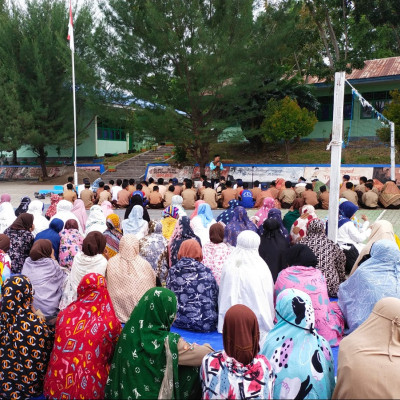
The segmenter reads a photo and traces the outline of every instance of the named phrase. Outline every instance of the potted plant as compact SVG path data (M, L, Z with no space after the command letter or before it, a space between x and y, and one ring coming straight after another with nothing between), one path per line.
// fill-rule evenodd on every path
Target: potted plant
M169 153L164 153L164 155L163 155L165 160L169 158L170 158L171 154Z
M108 172L116 172L116 167L115 165L112 165L108 166Z

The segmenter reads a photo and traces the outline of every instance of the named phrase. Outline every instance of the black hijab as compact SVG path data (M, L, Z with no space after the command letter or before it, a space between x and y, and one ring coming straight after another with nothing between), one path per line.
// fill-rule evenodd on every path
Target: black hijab
M286 257L288 266L301 266L314 267L318 264L318 260L313 252L307 245L301 244L296 244L289 249Z
M287 267L286 254L289 248L289 245L287 241L280 231L280 222L274 219L266 219L263 224L263 235L261 236L261 240L259 248L259 254L267 264L271 272L274 282L275 282L280 271Z
M147 221L148 222L150 222L150 217L148 212L146 208L143 204L143 200L141 196L139 194L135 194L137 195L132 196L130 202L130 203L126 210L125 214L124 219L128 219L129 217L129 215L132 209L135 205L138 205L142 206L143 210L143 219Z

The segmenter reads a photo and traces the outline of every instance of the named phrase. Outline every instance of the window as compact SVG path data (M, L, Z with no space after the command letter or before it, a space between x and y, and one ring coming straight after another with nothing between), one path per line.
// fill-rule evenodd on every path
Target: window
M386 104L388 104L391 100L390 95L388 91L380 92L363 93L362 95L378 112L383 113ZM361 107L360 118L363 119L369 119L376 118L375 114L370 107L366 106L367 107Z
M97 139L99 140L120 141L126 141L126 135L123 129L108 128L102 127L98 127L97 132Z

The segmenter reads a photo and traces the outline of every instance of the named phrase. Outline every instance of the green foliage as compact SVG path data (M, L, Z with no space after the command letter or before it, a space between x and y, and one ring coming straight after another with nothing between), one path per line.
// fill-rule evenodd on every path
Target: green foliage
M390 121L394 122L395 126L395 142L397 147L400 148L400 94L399 90L395 90L390 92L390 97L391 95L392 100L389 104L385 105L385 108L383 114ZM385 126L377 130L377 134L380 139L385 142L390 142L390 135L391 137L390 127Z
M268 103L264 114L265 118L261 126L265 136L265 139L274 142L283 140L285 144L286 155L288 158L289 152L289 142L293 139L300 137L306 137L311 133L317 121L314 113L306 109L299 106L296 100L293 100L286 96L284 99L280 100L271 99Z

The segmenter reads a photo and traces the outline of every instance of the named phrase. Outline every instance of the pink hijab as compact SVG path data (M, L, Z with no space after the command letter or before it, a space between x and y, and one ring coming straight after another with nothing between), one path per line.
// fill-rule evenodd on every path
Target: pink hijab
M107 218L109 215L114 213L114 211L112 207L112 204L108 201L103 201L101 205L102 210L105 217Z
M259 218L257 225L259 228L268 217L268 213L270 209L275 207L275 199L271 197L267 197L264 199L263 206L257 211L258 212L254 215Z
M195 208L193 212L190 217L191 220L196 216L198 215L198 209L201 204L205 203L205 201L203 200L197 200L195 203Z
M11 196L7 193L3 193L0 198L0 204L6 202L10 202L11 200Z
M76 199L74 203L71 212L76 216L79 221L82 228L83 232L85 232L86 223L87 219L87 215L85 207L83 200L79 199Z

